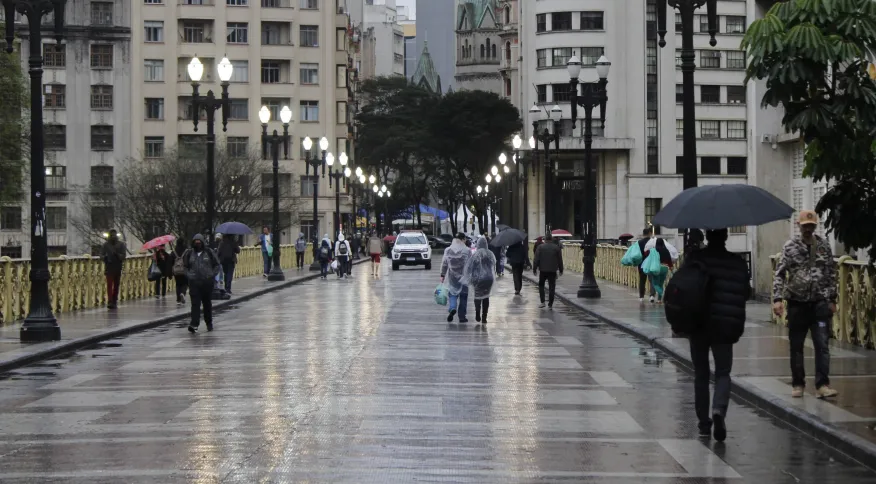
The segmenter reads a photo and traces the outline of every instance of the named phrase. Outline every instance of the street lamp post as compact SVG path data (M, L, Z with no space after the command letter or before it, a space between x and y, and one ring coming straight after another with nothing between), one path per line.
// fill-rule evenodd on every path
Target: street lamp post
M31 282L30 299L28 313L20 329L20 342L36 342L60 340L60 328L52 312L49 288L50 279L45 214L46 201L45 192L44 136L42 102L42 76L43 72L42 41L43 16L54 12L54 31L56 40L59 45L62 38L66 0L2 0L6 22L5 40L7 53L12 54L14 50L15 11L26 17L28 21L29 45L30 106L31 122L31 195L30 199L31 207L31 267L29 277Z
M594 274L594 267L596 255L597 227L597 193L592 156L592 147L593 135L592 128L594 107L599 107L602 126L604 130L607 99L607 79L611 63L602 55L596 64L599 81L580 83L578 78L581 70L581 64L577 56L572 56L567 65L570 80L572 121L574 130L577 117L577 109L580 105L584 110L585 177L583 244L583 262L584 268L582 282L577 292L578 298L601 298L601 293ZM577 93L579 82L582 88L582 94Z
M717 5L717 0L657 0L657 16L659 43L661 48L666 46L665 38L667 19L666 5L678 10L681 16L682 32L682 43L680 55L681 60L683 101L683 151L682 164L683 190L696 187L697 183L696 116L694 90L695 57L694 40L694 18L696 10L705 5L707 9L708 30L710 37L710 45L714 47L717 43L715 37L718 30ZM689 231L685 230L685 248L687 245L687 238Z
M312 245L313 257L313 261L309 269L311 271L321 271L321 266L317 256L319 241L318 202L318 190L319 182L318 169L321 164L323 171L323 178L325 174L326 158L329 141L326 137L322 137L319 141L319 145L321 152L321 158L313 158L311 154L311 149L313 145L313 141L309 137L305 137L302 144L305 151L306 176L308 176L311 166L314 172L312 191L312 219L314 234Z
M522 144L522 140L518 134L515 134L512 140L512 145L514 149L514 154L512 155L512 159L515 165L515 180L518 187L519 187L522 179L521 175L520 166L521 159L519 150ZM518 220L517 219L514 207L515 207L515 201L519 201L519 195L515 193L512 193L512 189L509 182L509 194L511 197L511 216L512 224L516 224ZM524 201L523 209L524 213L528 210ZM528 227L524 224L523 232L528 232Z
M334 222L335 240L338 241L338 236L341 232L340 196L340 191L341 179L346 186L346 180L345 175L349 177L349 168L347 168L348 158L345 152L342 152L337 159L341 166L336 170L333 167L335 159L333 153L328 153L326 160L329 170L329 177L330 189L332 184L332 179L334 179L335 187L335 211Z
M550 111L550 118L553 122L553 134L546 126L542 133L538 133L538 125L541 115L541 110L535 103L528 113L533 127L533 135L532 140L543 143L544 155L544 178L545 234L549 234L552 229L552 205L551 201L552 173L552 164L550 156L550 145L552 141L555 145L555 149L558 155L559 149L559 123L562 113L561 108L556 104ZM532 168L534 174L535 172L535 164L533 159ZM531 146L535 143L530 142Z
M288 159L289 137L289 126L292 116L292 112L288 106L283 106L280 112L280 116L283 127L283 137L279 136L276 129L269 138L267 131L267 127L271 117L270 109L264 105L259 112L259 117L262 124L262 138L263 158L267 157L268 144L271 145L272 166L273 174L273 236L271 237L273 249L273 262L271 270L267 277L269 281L283 281L285 277L280 266L281 235L279 205L279 145L283 144L284 154L284 159Z

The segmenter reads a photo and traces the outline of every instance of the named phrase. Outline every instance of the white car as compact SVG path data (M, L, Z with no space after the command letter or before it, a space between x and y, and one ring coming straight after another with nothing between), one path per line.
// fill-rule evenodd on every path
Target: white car
M431 270L431 255L432 249L425 234L420 231L403 231L397 237L391 252L392 264L392 270L398 270L401 265L410 266L424 265L426 270Z

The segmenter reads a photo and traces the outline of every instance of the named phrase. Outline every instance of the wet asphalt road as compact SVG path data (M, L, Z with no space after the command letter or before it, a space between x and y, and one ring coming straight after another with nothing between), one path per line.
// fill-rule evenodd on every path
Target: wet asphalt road
M536 288L526 285L523 297L513 297L510 276L498 281L487 328L476 324L471 306L469 325L447 324L445 309L435 305L431 295L438 278L437 264L434 270L404 269L373 280L366 265L355 268L354 279L315 281L257 299L217 315L215 332L189 335L182 325L159 328L2 375L0 385L0 483L66 482L85 483L425 482L761 483L874 483L876 474L762 413L734 400L728 417L729 437L725 445L696 438L691 376L645 344L558 303L553 312L539 310Z

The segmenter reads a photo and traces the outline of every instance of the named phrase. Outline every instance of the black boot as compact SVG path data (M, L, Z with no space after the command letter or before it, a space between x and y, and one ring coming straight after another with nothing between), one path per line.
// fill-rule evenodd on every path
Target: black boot
M483 324L487 324L487 311L485 310L484 309L482 321Z

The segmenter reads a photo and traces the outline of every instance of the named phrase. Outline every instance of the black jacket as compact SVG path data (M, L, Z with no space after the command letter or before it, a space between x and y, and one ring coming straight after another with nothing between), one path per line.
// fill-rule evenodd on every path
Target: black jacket
M695 260L703 263L709 272L710 280L709 319L703 329L708 336L712 343L725 344L735 344L743 334L746 316L746 302L750 293L750 284L747 264L739 255L731 253L723 247L707 247L691 253L685 260L685 264Z
M509 264L527 264L529 260L527 247L522 244L524 243L520 243L509 246L506 251L506 259Z
M218 256L220 263L236 263L236 254L240 254L240 248L235 241L223 238L220 242L218 249Z
M554 242L546 242L539 246L535 252L535 256L533 264L533 270L549 273L564 272L562 253L562 249Z

